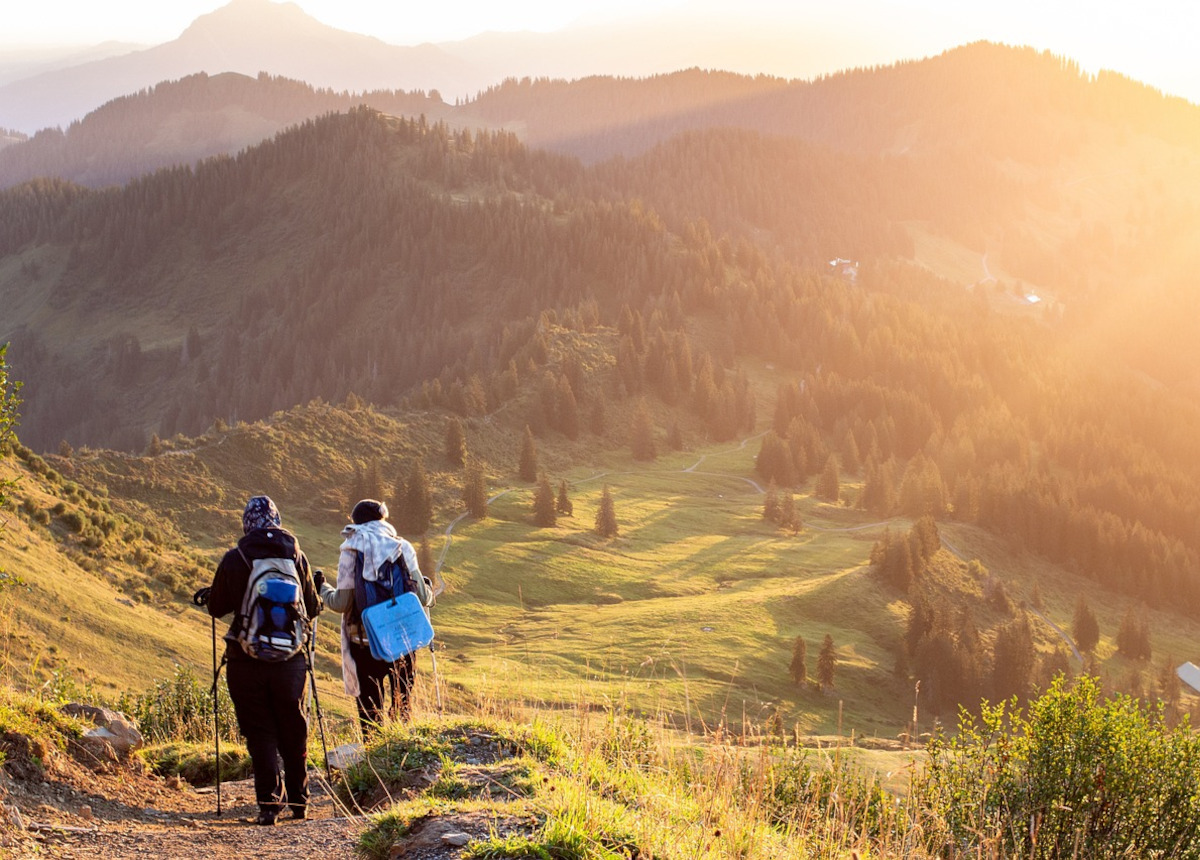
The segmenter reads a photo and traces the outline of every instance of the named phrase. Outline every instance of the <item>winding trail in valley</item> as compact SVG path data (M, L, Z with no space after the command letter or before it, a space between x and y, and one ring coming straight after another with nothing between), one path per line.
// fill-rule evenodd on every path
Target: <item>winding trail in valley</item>
M735 447L702 455L691 465L679 470L662 470L650 469L615 472L600 472L570 483L573 487L607 478L629 475L662 474L689 474L728 479L745 483L760 495L765 494L765 489L753 479L743 475L719 472L699 471L699 467L710 457L716 457L744 450L748 444L765 436L768 430L742 439ZM452 545L454 529L470 515L464 512L451 521L444 530L446 540L438 557L435 569L434 586L435 596L440 595L446 588L441 572ZM1070 635L1038 609L1027 605L1026 609L1046 624L1070 649L1077 661L1082 665L1085 660ZM892 524L892 520L843 527L827 527L805 522L804 528L826 533L847 533L884 528ZM968 562L966 556L943 537L940 542L947 550L961 561ZM525 488L509 487L488 498L490 503ZM987 269L987 254L983 259L985 273L991 277Z

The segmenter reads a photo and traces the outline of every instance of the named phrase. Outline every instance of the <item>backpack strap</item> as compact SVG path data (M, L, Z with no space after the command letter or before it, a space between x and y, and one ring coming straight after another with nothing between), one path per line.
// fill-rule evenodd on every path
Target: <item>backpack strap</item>
M365 560L364 553L359 550L353 550L355 557L353 578L354 596L353 604L349 619L356 627L361 627L361 617L362 609L367 605L367 596L363 571Z

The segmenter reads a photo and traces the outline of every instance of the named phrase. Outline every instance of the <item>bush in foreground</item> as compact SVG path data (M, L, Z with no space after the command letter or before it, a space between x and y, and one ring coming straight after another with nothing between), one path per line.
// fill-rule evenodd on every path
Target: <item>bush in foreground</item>
M929 748L930 762L916 789L934 849L953 844L968 850L994 850L1001 856L1032 858L1200 857L1200 739L1185 725L1173 730L1167 726L1160 707L1148 708L1125 696L1103 701L1096 679L1084 676L1071 686L1060 679L1024 713L1004 706L984 707L978 720L964 714L956 737L936 739Z

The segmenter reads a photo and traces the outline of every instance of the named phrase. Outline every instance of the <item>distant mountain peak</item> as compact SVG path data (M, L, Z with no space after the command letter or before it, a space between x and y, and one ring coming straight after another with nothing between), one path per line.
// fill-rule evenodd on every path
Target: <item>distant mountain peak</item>
M225 5L209 13L197 17L180 36L180 41L196 38L209 38L214 35L229 35L231 30L240 35L246 35L246 31L258 32L266 28L287 27L291 29L298 27L323 28L327 26L306 13L294 2L277 3L272 0L233 0Z

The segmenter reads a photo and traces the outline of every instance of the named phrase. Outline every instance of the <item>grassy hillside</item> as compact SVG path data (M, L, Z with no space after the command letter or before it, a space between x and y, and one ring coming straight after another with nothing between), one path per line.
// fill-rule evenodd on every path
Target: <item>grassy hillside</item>
M154 678L169 676L175 663L199 663L209 647L207 626L183 601L203 578L204 557L183 544L169 521L147 518L138 522L113 512L108 500L81 488L30 453L27 461L4 460L0 465L4 477L18 480L0 543L0 567L14 579L5 586L3 607L4 673L11 682L23 687L63 684L89 686L106 695L145 688Z
M841 504L820 501L805 487L796 497L804 527L794 535L762 520L761 478L753 472L759 439L663 454L653 463L633 461L615 433L598 445L543 438L539 456L553 483L567 479L575 513L547 529L532 523L532 486L515 479L519 434L499 420L468 423L468 447L486 463L492 500L487 520L460 519L462 473L440 459L444 414L411 410L402 415L313 403L261 423L214 431L202 438L170 440L156 457L84 450L48 460L86 485L108 487L110 508L131 522L156 523L197 552L201 568L235 537L243 499L258 491L272 494L315 565L332 569L356 465L376 459L393 476L418 454L424 454L437 507L427 540L447 587L433 614L439 637L438 667L445 694L464 707L589 708L605 703L661 716L677 729L697 731L723 724L738 727L778 719L808 734L853 733L891 739L904 730L912 710L912 681L894 675L911 599L886 585L870 570L870 549L886 528L902 533L912 522L905 518L880 519L853 506L862 481L845 475ZM1097 669L1112 687L1126 689L1135 671L1148 691L1166 655L1187 660L1200 625L1165 611L1151 614L1153 664L1130 662L1114 654L1117 625L1134 601L1098 592L1093 585L973 526L941 523L942 537L953 550L939 551L922 585L923 593L972 608L985 643L1013 616L989 607L983 582L968 576L965 560L979 559L1017 605L1039 590L1045 616L1069 632L1077 594L1086 593L1102 627ZM177 661L203 669L208 659L207 617L184 607L182 593L156 595L154 581L136 568L106 561L109 577L152 593L147 606L125 607L111 585L97 584L118 612L152 629L161 614L188 632L182 639L141 632L145 647L127 651L114 641L94 653L74 645L60 663L107 687L146 686ZM4 544L5 566L36 581L38 594L63 587L56 567L63 549L21 516ZM832 636L839 658L833 690L798 689L787 673L795 636L806 639L810 679L822 638ZM323 622L321 671L332 704L344 709L334 652L334 622ZM598 499L607 484L615 500L621 535L605 541L593 532ZM1036 648L1043 656L1066 646L1050 626L1031 616ZM43 610L50 637L68 637L68 622ZM42 652L26 639L23 653L35 657ZM922 711L922 731L931 727L932 712ZM423 654L419 663L428 682L430 664ZM158 655L147 664L142 649Z

